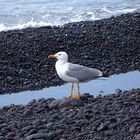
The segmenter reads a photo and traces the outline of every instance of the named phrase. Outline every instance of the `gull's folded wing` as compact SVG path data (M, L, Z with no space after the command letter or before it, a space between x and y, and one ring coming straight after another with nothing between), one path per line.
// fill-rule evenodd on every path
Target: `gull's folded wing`
M76 64L69 63L68 68L68 70L66 72L67 75L71 77L73 77L79 80L79 82L84 82L94 79L98 78L102 76L102 72L96 69L90 68Z

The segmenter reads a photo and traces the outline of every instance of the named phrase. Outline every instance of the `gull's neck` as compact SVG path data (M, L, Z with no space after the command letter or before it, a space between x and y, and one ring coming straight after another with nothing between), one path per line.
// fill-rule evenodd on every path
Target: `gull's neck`
M69 62L66 60L57 60L56 64L57 63L62 64Z
M57 71L58 74L60 70L61 71L62 71L64 67L63 67L67 62L68 61L61 60L57 60L56 64L55 62L55 67Z

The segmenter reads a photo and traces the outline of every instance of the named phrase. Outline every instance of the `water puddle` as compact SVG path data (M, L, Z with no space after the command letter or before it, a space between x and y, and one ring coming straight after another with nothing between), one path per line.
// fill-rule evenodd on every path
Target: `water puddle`
M140 72L138 71L134 71L132 72L128 72L128 73L110 76L107 80L94 80L90 82L86 83L82 83L80 89L81 87L81 93L89 93L94 95L95 96L99 95L100 94L105 95L114 93L117 89L125 90L129 90L133 88L140 88ZM10 94L0 95L0 107L12 104L26 104L32 100L33 99L46 98L53 97L57 99L61 98L65 96L68 96L70 91L71 85L72 84L66 84L59 87L58 86L56 87L45 88L41 90L35 91L27 91L16 93ZM77 92L77 88L75 85L75 93Z

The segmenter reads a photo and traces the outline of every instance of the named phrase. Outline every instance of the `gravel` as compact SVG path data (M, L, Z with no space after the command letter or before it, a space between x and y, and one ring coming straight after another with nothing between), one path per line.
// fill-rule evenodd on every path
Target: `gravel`
M139 59L140 61L140 13L133 13L96 21L87 21L67 24L62 27L52 27L30 28L4 32L0 32L0 82L0 94L18 92L24 90L33 90L40 89L44 87L54 86L63 84L63 81L59 79L54 68L55 60L48 60L47 56L51 53L55 53L59 51L65 51L69 54L71 62L77 63L102 70L106 74L111 75L136 70L140 70ZM140 88L127 91L118 90L115 94L95 97L87 93L83 94L79 100L75 99L64 98L59 100L53 98L33 100L26 105L11 105L0 108L0 140L140 140Z
M88 21L65 24L64 26L60 27L51 27L51 26L36 28L30 28L19 30L8 31L4 32L0 32L0 82L1 80L0 89L0 94L17 92L25 90L33 90L40 89L46 87L60 85L64 83L63 81L59 79L54 68L55 60L48 60L48 54L55 53L59 51L65 51L69 54L70 62L78 63L80 64L99 69L108 75L131 71L136 70L140 70L139 59L140 61L140 13L132 13L109 18L96 21Z
M6 106L0 109L0 138L5 140L9 139L14 140L109 140L139 140L140 136L140 89L134 89L129 91L120 91L117 93L111 95L95 97L89 94L82 95L81 99L72 99L66 98L59 100L51 99L44 99L34 100L25 106L21 105L16 105ZM41 109L41 111L38 110Z

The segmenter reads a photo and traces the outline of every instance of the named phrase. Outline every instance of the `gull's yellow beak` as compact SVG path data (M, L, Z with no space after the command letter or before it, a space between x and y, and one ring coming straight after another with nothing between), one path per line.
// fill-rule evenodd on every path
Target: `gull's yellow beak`
M48 58L56 58L56 55L48 55Z

